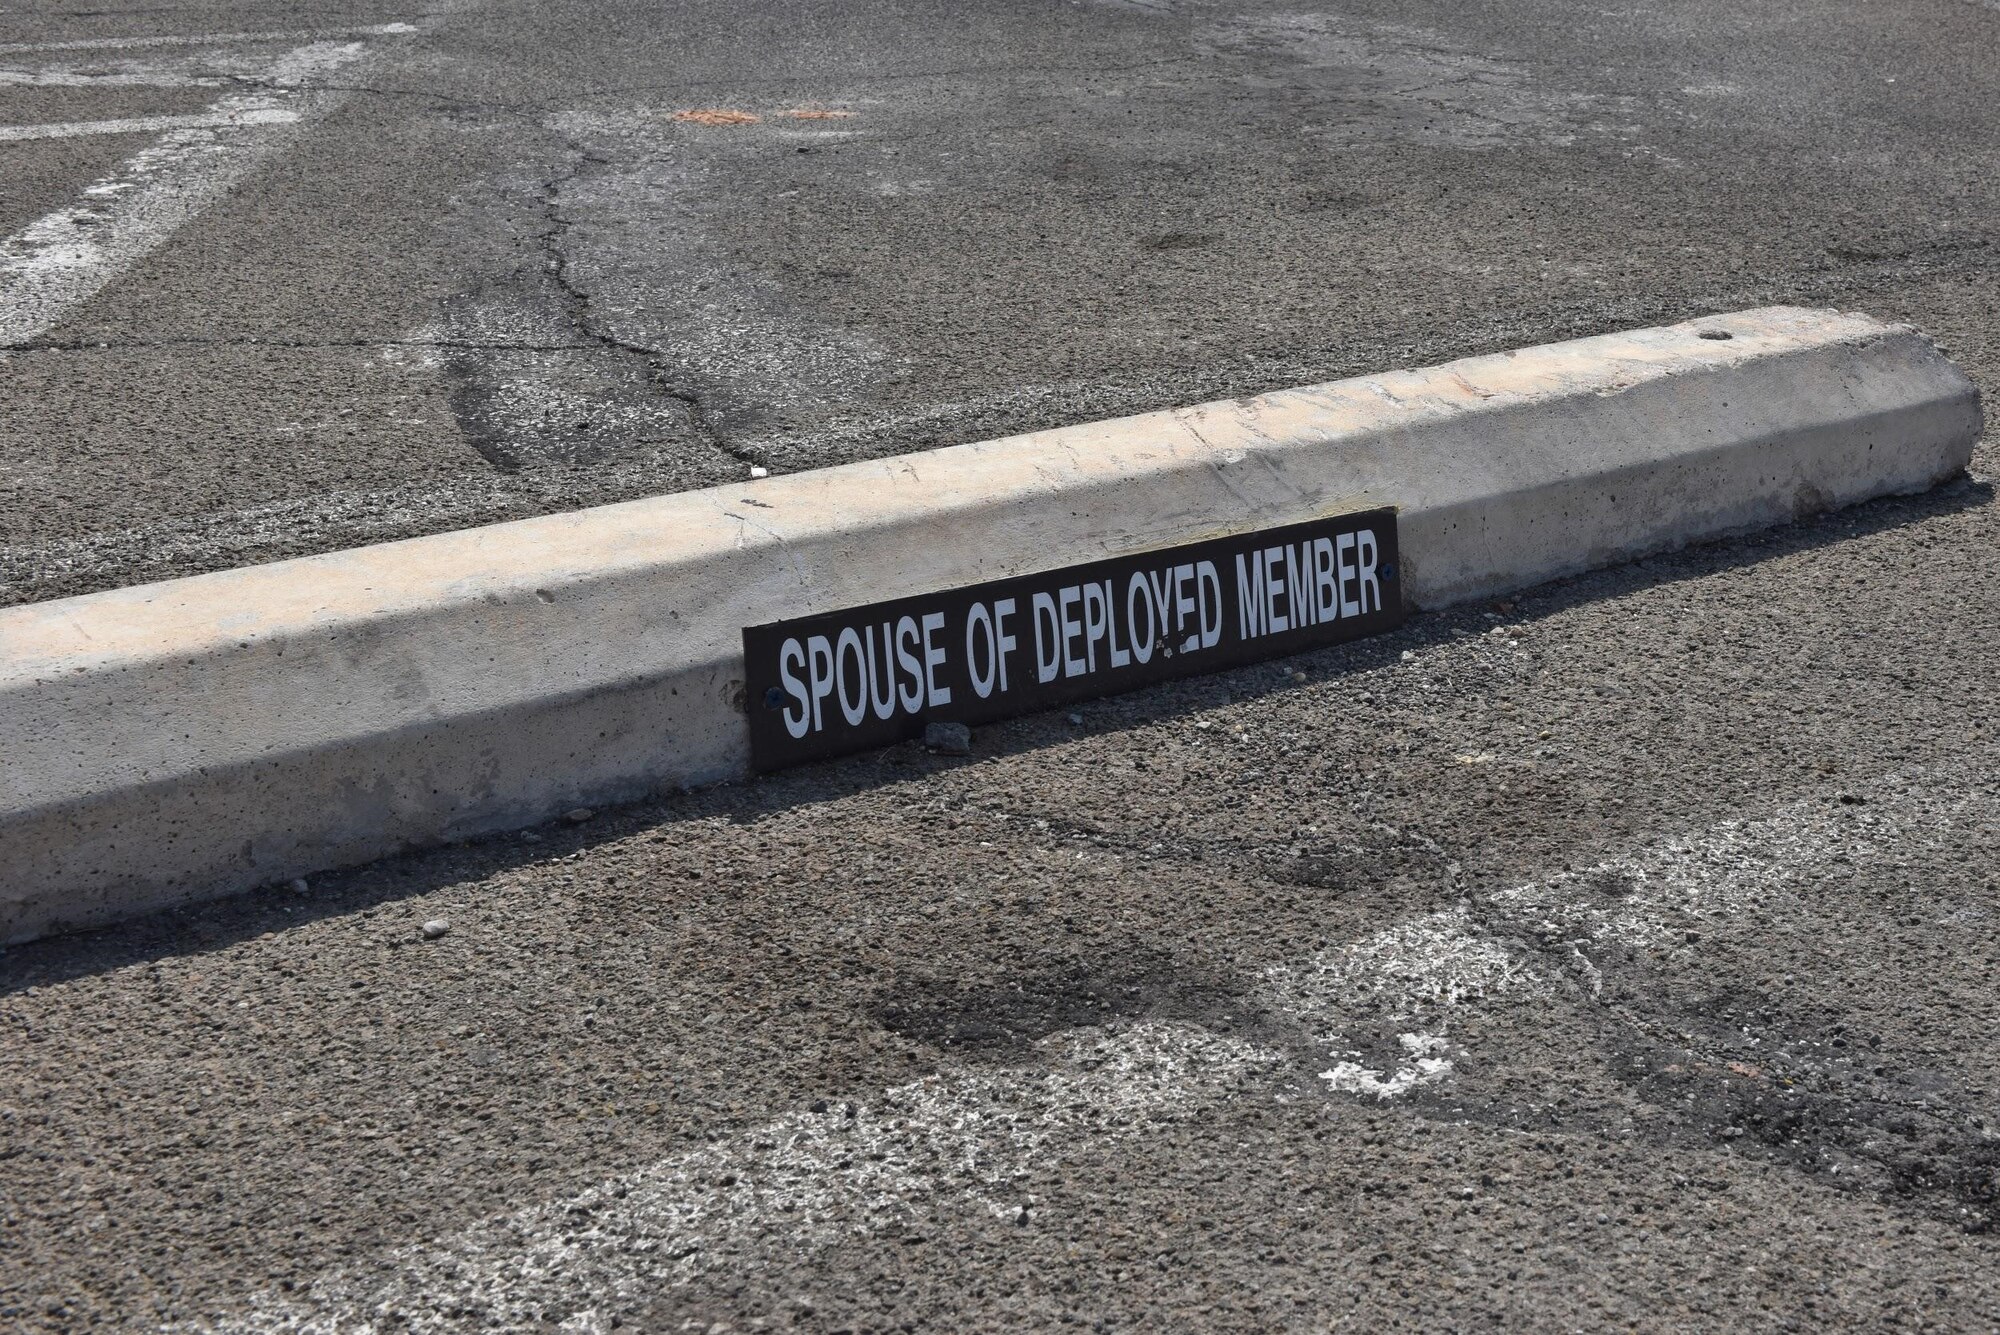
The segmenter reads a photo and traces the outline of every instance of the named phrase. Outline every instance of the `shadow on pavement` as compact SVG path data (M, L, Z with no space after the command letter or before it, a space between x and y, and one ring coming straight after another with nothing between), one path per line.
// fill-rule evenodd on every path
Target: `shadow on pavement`
M342 916L518 867L546 863L650 830L717 816L744 825L793 808L1052 746L1079 736L1065 709L982 727L969 758L934 757L913 742L779 774L600 810L585 824L557 822L539 827L532 842L521 832L503 833L312 878L309 894L273 887L159 912L121 924L0 950L0 996L166 957L198 955L318 919ZM1497 622L1528 625L1571 608L1659 585L1697 579L1986 505L1995 497L1992 484L1964 477L1922 495L1883 499L1754 535L1722 540L1539 586L1493 604L1478 603L1416 616L1396 632L1283 660L1318 680L1372 670L1400 661L1400 655L1488 629ZM1116 731L1293 689L1267 662L1088 702L1090 732Z

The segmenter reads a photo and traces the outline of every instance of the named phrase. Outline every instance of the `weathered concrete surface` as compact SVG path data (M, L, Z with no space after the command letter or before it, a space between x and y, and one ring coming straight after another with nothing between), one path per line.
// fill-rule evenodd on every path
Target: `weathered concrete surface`
M1981 425L1973 386L1916 331L1859 316L1778 307L1161 414L1141 416L12 609L0 614L0 878L0 936L15 940L487 830L534 822L563 807L737 775L746 765L739 634L742 626L1365 506L1401 506L1406 593L1431 608L1877 495L1921 490L1963 470Z

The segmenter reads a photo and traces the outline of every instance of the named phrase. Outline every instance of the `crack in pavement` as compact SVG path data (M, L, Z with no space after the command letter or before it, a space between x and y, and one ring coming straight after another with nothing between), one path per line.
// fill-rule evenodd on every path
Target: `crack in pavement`
M613 167L615 163L590 151L567 132L557 129L567 152L575 158L569 167L549 177L542 187L543 212L548 225L536 240L547 259L546 270L567 305L569 322L578 332L598 346L644 361L649 381L661 395L684 404L707 444L747 465L760 466L762 461L730 442L696 392L677 387L667 382L661 360L664 350L626 341L597 326L591 316L592 296L570 273L570 258L562 243L576 223L562 211L561 189L580 178L590 167Z

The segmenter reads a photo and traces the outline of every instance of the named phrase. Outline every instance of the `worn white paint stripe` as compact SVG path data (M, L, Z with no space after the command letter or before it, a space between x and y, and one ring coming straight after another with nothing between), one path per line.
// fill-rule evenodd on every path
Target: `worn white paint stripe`
M1388 1020L1435 1021L1464 1006L1549 990L1553 980L1497 938L1481 920L1504 919L1504 928L1539 934L1544 943L1580 948L1604 941L1643 947L1673 942L1708 921L1774 907L1800 882L1884 851L1926 826L1991 822L2000 816L2000 799L1978 773L1940 771L1881 779L1869 785L1874 796L1857 805L1844 804L1838 792L1820 793L1757 819L1725 821L1700 833L1657 842L1625 855L1498 892L1478 911L1470 903L1408 921L1360 941L1318 954L1302 965L1271 969L1266 980L1285 1009L1301 1015L1363 1016Z
M1228 1097L1284 1059L1280 1054L1190 1025L1145 1024L1119 1032L1074 1030L1042 1041L1043 1070L934 1077L890 1090L849 1117L841 1110L790 1115L725 1141L599 1184L573 1196L489 1221L441 1244L396 1252L385 1275L332 1274L295 1294L264 1294L246 1315L209 1329L251 1332L424 1332L465 1329L525 1329L553 1321L566 1331L605 1331L619 1310L736 1258L779 1223L790 1246L814 1246L904 1223L934 1228L933 1219L1012 1217L1036 1204L1021 1184L1047 1146L1066 1137L1130 1135Z
M294 104L302 95L298 87L332 69L361 59L364 44L323 42L297 48L276 61L267 75L279 88L225 96L208 109L216 124L167 130L160 141L137 152L116 171L85 190L85 201L50 213L0 243L0 347L25 343L42 335L167 238L285 144L300 118Z
M106 73L89 73L71 69L33 70L0 69L0 87L57 87L80 88L111 87L224 87L230 81L225 77L162 69L143 69Z
M1477 927L1468 908L1458 907L1404 922L1368 938L1316 956L1301 966L1272 969L1266 979L1285 1009L1295 1014L1374 1015L1394 1019L1442 1014L1467 1001L1524 990L1545 991L1548 981Z
M216 87L241 86L245 89L266 83L271 54L267 51L210 52L186 49L143 53L142 57L112 57L84 54L72 59L10 62L0 70L0 87Z
M289 124L301 119L298 111L277 107L263 107L231 112L213 111L195 114L154 116L96 121L0 126L0 142L135 133L155 133L168 130L232 128L274 124Z
M413 34L419 30L415 25L399 22L383 24L316 29L65 40L61 41L0 44L0 55L96 50L113 50L179 46L217 46L246 43L314 41L340 37L363 37Z
M1290 1067L1286 1055L1187 1024L1148 1023L1068 1031L1041 1041L1042 1068L1001 1073L949 1072L889 1091L850 1119L838 1112L787 1115L728 1140L595 1185L580 1193L489 1220L436 1244L398 1249L376 1267L328 1273L301 1291L259 1294L246 1313L220 1322L183 1324L178 1331L313 1335L524 1327L548 1320L571 1332L608 1331L613 1317L722 1263L742 1267L768 1239L794 1250L882 1232L886 1227L1006 1216L1035 1205L1020 1183L1040 1154L1068 1138L1129 1136L1162 1119L1184 1118L1272 1082ZM1578 923L1586 939L1648 940L1692 914L1707 918L1768 906L1788 887L1846 861L1896 853L1899 839L1921 829L1993 824L2000 802L1977 772L1879 781L1868 808L1843 807L1827 792L1754 821L1734 821L1501 893L1494 900ZM1385 1101L1451 1078L1450 1044L1441 1027L1457 1009L1552 991L1554 984L1476 924L1471 906L1419 918L1268 975L1268 999L1338 1047L1338 1027L1385 1015L1427 1015L1441 1028L1399 1034L1400 1062L1386 1072L1341 1051L1320 1078L1333 1092ZM1610 876L1638 877L1623 917L1593 918L1571 912L1594 908Z
M1451 1073L1448 1034L1453 1013L1515 997L1546 995L1555 987L1547 963L1537 969L1499 938L1527 933L1540 938L1543 954L1593 997L1601 991L1603 974L1589 952L1603 944L1655 948L1688 941L1716 920L1791 908L1787 898L1804 882L1895 849L1922 831L1978 829L1985 847L2000 830L2000 798L1985 770L1939 770L1911 776L1890 776L1871 784L1868 799L1826 791L1755 820L1736 820L1495 894L1480 911L1468 905L1425 916L1293 966L1273 968L1266 978L1281 1008L1322 1025L1315 1034L1339 1059L1319 1077L1337 1091L1389 1099L1437 1082ZM1400 1035L1407 1055L1390 1070L1362 1066L1338 1027L1355 1020L1420 1022L1428 1031Z

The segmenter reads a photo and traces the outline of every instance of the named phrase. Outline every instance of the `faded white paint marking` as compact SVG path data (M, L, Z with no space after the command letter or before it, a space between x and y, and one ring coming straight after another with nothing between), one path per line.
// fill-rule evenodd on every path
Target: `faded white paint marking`
M1311 1016L1402 1018L1444 1012L1468 1000L1494 997L1513 990L1546 990L1546 981L1476 927L1468 909L1461 907L1427 915L1342 947L1316 955L1302 965L1274 968L1267 973L1267 983L1277 1004L1293 1014Z
M9 141L137 133L153 133L169 130L232 128L273 124L290 124L300 119L298 111L276 107L263 107L234 112L212 112L93 121L11 126L0 126L0 142Z
M167 130L160 141L137 152L115 172L85 190L85 201L46 215L0 243L0 347L25 343L42 335L235 185L238 180L284 145L301 116L294 105L311 79L363 57L364 44L321 42L288 51L267 72L275 88L226 96L208 108L217 124Z
M1441 1082L1452 1072L1452 1061L1445 1055L1450 1046L1443 1037L1422 1033L1404 1033L1397 1037L1407 1059L1386 1075L1381 1069L1365 1067L1353 1059L1361 1054L1354 1053L1318 1075L1332 1090L1384 1100L1406 1094L1420 1087Z
M1765 818L1724 822L1701 833L1663 841L1631 854L1498 893L1490 903L1510 915L1523 915L1545 932L1585 945L1598 940L1645 947L1668 943L1710 920L1773 907L1798 883L1859 859L1878 855L1922 825L1994 817L1995 795L1978 787L1948 788L1949 776L1939 774L1910 779L1895 776L1870 785L1876 795L1858 805L1843 805L1838 794L1827 794L1787 806Z
M203 75L177 70L139 68L107 73L93 73L69 69L26 70L0 69L0 87L224 87L229 81L225 76Z
M1025 1182L1042 1155L1075 1139L1134 1137L1160 1121L1184 1120L1272 1083L1291 1066L1285 1054L1183 1023L1139 1023L1122 1028L1069 1030L1038 1043L1041 1068L993 1073L949 1072L891 1090L850 1118L841 1112L794 1114L560 1199L486 1221L441 1242L397 1250L372 1267L331 1272L299 1291L259 1294L245 1315L171 1328L185 1332L417 1332L555 1324L564 1331L607 1332L626 1310L722 1265L755 1265L760 1248L782 1247L787 1255L902 1225L951 1226L1036 1208ZM1995 823L2000 803L1979 771L1878 780L1868 808L1841 807L1828 792L1757 821L1734 821L1505 892L1491 900L1577 926L1571 946L1603 939L1650 941L1686 912L1713 916L1773 906L1785 887L1849 861L1896 852L1897 836ZM1330 1091L1388 1101L1443 1083L1455 1072L1445 1023L1456 1012L1506 999L1551 996L1556 986L1479 925L1470 906L1433 913L1269 974L1269 1000L1313 1030L1391 1015L1429 1015L1436 1021L1398 1034L1399 1059L1384 1070L1343 1044L1319 1078ZM1591 916L1608 891L1627 901L1619 915ZM1640 877L1645 897L1607 876Z
M93 50L113 50L179 46L216 46L247 43L312 41L340 37L363 37L413 34L419 30L414 24L396 23L319 29L174 35L0 44L0 55Z
M375 1275L338 1271L297 1293L262 1295L242 1317L177 1329L240 1332L355 1332L533 1328L548 1323L573 1332L607 1331L619 1312L720 1265L733 1265L772 1229L782 1230L787 1248L821 1246L904 1222L934 1228L961 1219L1011 1218L1035 1206L1023 1183L1046 1148L1065 1137L1130 1137L1228 1098L1284 1060L1283 1055L1189 1025L1143 1024L1117 1032L1084 1029L1054 1036L1038 1045L1048 1066L1034 1071L937 1076L890 1090L866 1108L790 1115L728 1140L599 1184L574 1195L483 1223L438 1245L400 1250Z
M68 60L39 61L0 70L0 87L240 87L244 90L269 82L272 52L255 50L211 51L184 49L145 53L144 58L84 56Z
M1539 936L1551 961L1559 961L1593 999L1602 993L1603 975L1588 950L1601 943L1646 947L1688 943L1688 934L1717 920L1783 909L1794 887L1809 879L1884 853L1924 828L1991 827L2000 817L2000 797L1981 785L1983 775L1944 770L1912 777L1890 776L1870 785L1876 796L1850 805L1839 793L1822 793L1756 820L1735 820L1494 894L1482 914L1509 935L1517 927ZM1295 1014L1333 1021L1422 1018L1445 1033L1454 1012L1507 997L1548 993L1554 981L1516 956L1466 906L1428 915L1293 966L1270 969L1266 982L1279 1005ZM1384 1099L1407 1093L1450 1074L1449 1062L1424 1079L1417 1064L1403 1064L1390 1076L1345 1059L1321 1076L1335 1089ZM1339 1055L1348 1042L1337 1029L1316 1035Z

